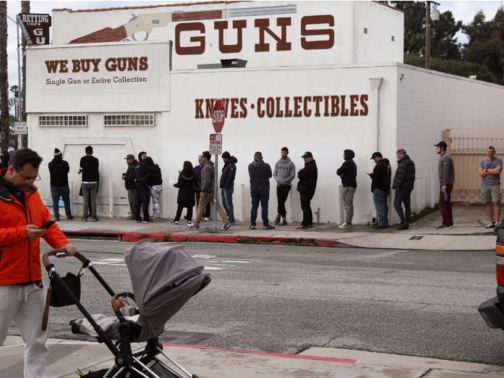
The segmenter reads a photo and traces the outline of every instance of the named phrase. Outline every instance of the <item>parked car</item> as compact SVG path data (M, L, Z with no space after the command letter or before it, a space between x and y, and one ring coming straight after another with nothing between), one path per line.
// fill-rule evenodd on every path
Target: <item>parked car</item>
M497 231L496 252L496 273L497 283L496 296L484 302L478 306L478 310L489 328L499 328L504 330L504 219L500 222L500 226Z

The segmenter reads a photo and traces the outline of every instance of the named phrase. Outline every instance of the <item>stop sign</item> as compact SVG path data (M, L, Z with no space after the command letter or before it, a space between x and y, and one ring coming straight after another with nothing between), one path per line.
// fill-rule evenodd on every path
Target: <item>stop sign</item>
M223 102L221 99L217 99L214 105L212 113L212 123L216 133L221 133L225 120L225 110Z

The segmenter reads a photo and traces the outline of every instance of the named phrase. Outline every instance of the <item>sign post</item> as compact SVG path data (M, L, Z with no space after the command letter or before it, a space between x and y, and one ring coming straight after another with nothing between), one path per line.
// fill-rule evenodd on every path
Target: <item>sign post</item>
M223 102L221 99L217 99L215 102L212 113L212 123L216 133L210 135L210 154L214 154L215 158L214 195L213 220L213 232L216 233L217 231L217 209L218 187L218 158L222 153L222 135L220 134L224 125L225 119L225 110Z

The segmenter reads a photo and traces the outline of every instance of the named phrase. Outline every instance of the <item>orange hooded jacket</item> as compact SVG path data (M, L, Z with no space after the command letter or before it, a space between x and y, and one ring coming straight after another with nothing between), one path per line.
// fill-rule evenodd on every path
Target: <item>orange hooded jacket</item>
M42 280L40 256L40 238L29 242L25 225L33 224L39 228L51 219L49 211L42 201L36 187L31 185L24 193L25 207L11 195L2 177L0 181L0 285L16 284ZM43 237L53 248L57 249L69 243L67 239L57 226L53 225L46 232Z

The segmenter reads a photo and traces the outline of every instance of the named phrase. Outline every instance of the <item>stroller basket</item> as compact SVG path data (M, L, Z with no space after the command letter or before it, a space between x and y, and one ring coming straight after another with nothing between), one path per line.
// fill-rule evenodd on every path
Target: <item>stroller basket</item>
M211 281L210 274L203 274L203 267L197 264L182 246L170 246L154 244L151 240L143 240L126 249L124 256L130 273L134 294L124 292L116 294L95 269L91 262L78 252L74 256L83 263L81 272L88 268L112 297L110 304L114 311L116 318L98 314L91 315L59 275L49 260L49 256L66 257L65 250L55 250L47 252L43 255L43 263L52 281L60 287L84 315L83 319L71 320L72 332L85 334L96 338L107 346L115 358L115 364L109 369L94 373L88 378L122 378L126 377L159 378L196 378L163 352L163 348L158 337L163 333L165 324L189 299L208 285ZM128 297L135 301L138 307L130 306L118 308L117 298ZM148 342L140 352L132 353L131 342ZM158 355L163 355L169 362L159 359Z

